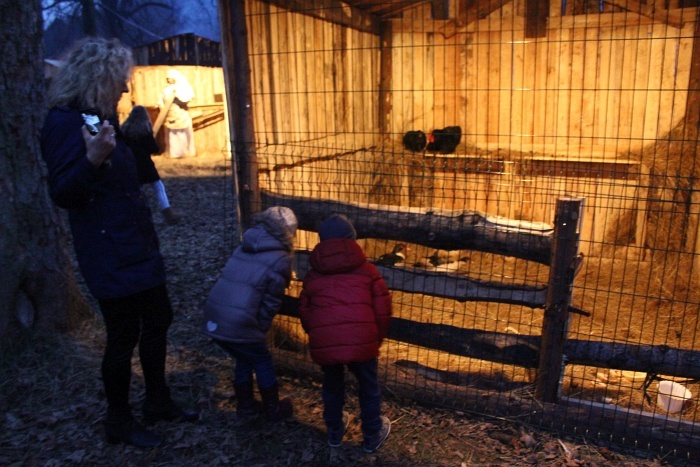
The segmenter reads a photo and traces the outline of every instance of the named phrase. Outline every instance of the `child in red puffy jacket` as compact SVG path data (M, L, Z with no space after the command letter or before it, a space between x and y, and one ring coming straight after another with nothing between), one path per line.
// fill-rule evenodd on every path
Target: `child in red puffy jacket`
M311 253L310 262L311 268L304 279L300 300L300 312L302 325L309 336L309 343L312 359L321 366L324 373L322 391L324 406L323 416L327 428L329 446L336 447L341 445L347 427L348 417L343 411L345 396L344 377L345 365L354 374L358 382L363 436L363 450L375 453L389 436L391 421L381 414L381 391L377 375L379 348L387 334L392 310L391 295L377 268L368 262L362 249L356 242L356 231L345 216L334 214L320 224L319 230L320 242Z

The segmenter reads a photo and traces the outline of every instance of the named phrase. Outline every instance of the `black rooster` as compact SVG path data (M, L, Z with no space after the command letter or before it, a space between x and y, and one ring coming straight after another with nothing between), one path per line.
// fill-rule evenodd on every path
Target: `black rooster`
M424 150L426 147L427 141L427 137L423 131L417 130L419 131L410 131L406 132L403 138L403 144L405 148L414 152L418 152Z
M431 132L428 138L428 142L426 150L430 152L445 154L449 154L454 153L456 148L460 142L462 134L461 126L450 126L442 129L436 129Z

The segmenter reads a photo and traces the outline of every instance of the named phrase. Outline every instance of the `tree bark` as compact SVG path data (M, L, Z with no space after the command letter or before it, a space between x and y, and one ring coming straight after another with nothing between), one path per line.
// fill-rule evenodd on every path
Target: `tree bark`
M66 233L61 218L50 200L45 179L46 171L40 156L40 131L44 115L44 93L41 1L35 0L26 2L7 2L0 18L0 40L4 45L0 60L0 79L4 95L13 97L0 100L0 172L0 260L0 339L4 347L15 338L27 332L32 334L41 331L66 330L89 308L78 290L67 248Z
M95 7L94 0L80 0L81 7L82 11L83 27L83 31L86 36L97 36L97 27L96 20Z

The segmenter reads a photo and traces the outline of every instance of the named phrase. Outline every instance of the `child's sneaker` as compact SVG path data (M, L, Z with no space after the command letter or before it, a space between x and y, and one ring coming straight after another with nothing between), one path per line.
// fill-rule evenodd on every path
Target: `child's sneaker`
M384 416L381 416L382 425L379 431L374 435L370 438L364 440L363 444L363 448L365 452L370 453L376 452L382 445L386 440L390 432L391 427L391 423L388 417Z
M340 428L336 430L327 429L328 435L328 445L335 448L341 446L345 433L349 424L349 414L343 410L342 423Z

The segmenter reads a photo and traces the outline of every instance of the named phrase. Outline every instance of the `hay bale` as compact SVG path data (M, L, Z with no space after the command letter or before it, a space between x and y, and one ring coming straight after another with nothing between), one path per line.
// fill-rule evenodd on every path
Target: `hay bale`
M699 189L700 165L697 160L699 145L697 140L685 140L685 120L681 120L667 136L659 139L656 143L644 147L638 156L642 162L650 168L650 179L648 213L648 232L645 245L653 250L652 269L652 278L662 289L669 298L685 294L693 287L697 278L692 277L692 256L695 252L695 243L697 223L693 218L695 214L692 204L693 192Z

